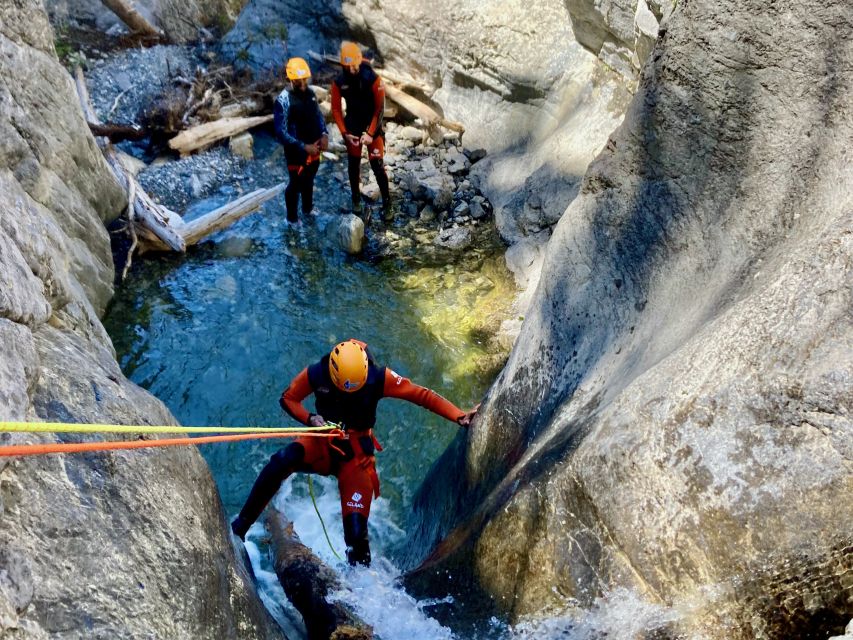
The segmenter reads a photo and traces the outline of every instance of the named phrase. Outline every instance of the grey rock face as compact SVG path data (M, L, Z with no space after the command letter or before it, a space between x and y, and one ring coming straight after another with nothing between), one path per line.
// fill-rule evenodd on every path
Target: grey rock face
M561 219L548 246L541 280L508 365L493 387L465 447L449 452L426 485L422 509L448 518L411 547L432 548L437 537L446 540L420 576L453 567L454 577L466 574L514 616L566 606L558 593L586 606L605 590L628 586L652 601L690 609L675 624L684 637L731 639L830 635L848 621L853 559L853 511L844 507L853 498L853 393L853 297L853 202L849 150L853 135L853 13L842 0L773 7L762 2L680 2L653 53L625 121L584 177L580 194ZM470 495L437 500L448 476L469 484Z
M200 29L222 30L232 26L247 0L135 0L134 5L141 14L153 24L161 28L170 41L179 44L199 40ZM73 21L93 24L104 31L124 30L123 22L98 0L45 0L45 4L54 24L62 24Z
M0 636L14 638L160 637L165 638L266 638L281 637L237 571L214 484L201 457L193 450L170 450L4 459L0 464ZM159 401L123 378L99 317L112 293L113 263L103 222L117 216L126 203L84 123L71 80L54 56L50 26L40 2L23 0L0 7L0 419L131 424L171 424L174 419ZM2 434L2 443L80 441L76 435Z
M634 79L647 59L657 37L659 26L672 12L675 2L656 0L639 0L635 3L624 0L609 0L602 2L591 0L565 0L565 4L571 15L573 28L577 41L595 54L608 65L629 79Z
M290 0L249 0L233 27L220 42L219 47L223 56L238 67L251 69L255 74L262 75L281 72L289 56L308 58L308 51L335 50L338 41L331 42L326 39L343 33L346 27L338 6L334 3Z
M528 194L524 183L532 175L554 204L543 224L551 226L575 196L586 167L621 120L626 104L628 82L608 72L574 40L568 10L560 0L531 3L522 1L428 0L379 4L365 0L343 0L342 11L351 27L366 42L372 42L387 66L418 78L429 77L437 90L432 97L443 109L446 117L465 123L464 146L478 151L471 164L490 154L471 168L483 193L495 204L497 226L505 240L511 243L539 230L540 224L529 225L516 219ZM460 160L452 164L454 173L467 171L466 163Z

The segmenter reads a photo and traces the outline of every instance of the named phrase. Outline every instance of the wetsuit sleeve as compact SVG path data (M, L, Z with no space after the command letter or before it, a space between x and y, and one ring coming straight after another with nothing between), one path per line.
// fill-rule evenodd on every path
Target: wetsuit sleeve
M290 124L288 120L289 102L289 95L285 89L277 98L274 105L274 128L276 136L281 143L285 145L294 145L303 150L305 145L293 135L289 130Z
M378 75L373 84L372 90L374 99L375 110L370 124L366 132L373 138L376 134L384 112L385 96L385 88L381 78Z
M334 120L342 136L347 134L344 122L342 107L342 97L337 82L333 82L331 89L331 96L332 112Z
M430 389L417 385L407 378L400 376L386 367L384 386L384 396L387 397L403 399L423 407L451 421L457 422L465 413L448 400Z
M284 391L280 399L280 405L284 411L297 420L307 425L309 424L309 419L311 415L307 409L303 406L302 401L311 394L313 390L310 384L307 366L292 380L290 384Z

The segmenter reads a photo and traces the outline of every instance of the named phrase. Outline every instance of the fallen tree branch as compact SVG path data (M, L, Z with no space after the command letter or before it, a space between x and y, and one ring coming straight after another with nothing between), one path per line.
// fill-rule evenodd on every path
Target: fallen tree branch
M302 544L290 523L283 514L268 508L266 520L267 528L271 536L271 545L274 552L274 569L287 596L303 616L310 640L370 640L373 636L373 630L340 602L329 602L328 595L340 589L340 584L335 572L322 562L309 548Z
M271 113L265 116L232 118L224 118L193 127L180 133L169 141L170 148L179 152L183 157L195 151L202 149L218 141L238 134L252 128L272 121L273 117Z
M450 121L443 117L431 107L425 103L395 87L386 84L385 91L387 96L398 105L414 116L421 119L427 127L434 125L440 125L446 128L460 133L464 133L465 129L461 123Z
M132 239L132 242L127 254L125 265L122 272L121 281L124 282L131 266L133 254L138 245L138 237L135 230L135 209L134 204L136 195L135 191L136 184L135 180L130 180L129 183L127 217L128 215L128 229Z
M125 140L132 140L136 141L144 139L147 134L146 130L138 125L125 125L109 123L103 124L91 122L86 122L95 137L102 136L108 138L110 142L119 142Z
M119 17L133 32L147 36L164 39L164 34L139 13L132 0L102 0L104 5Z
M285 187L285 183L280 183L272 188L255 190L221 207L194 220L185 223L181 232L188 245L197 244L201 239L214 232L227 227L243 217L259 209L262 204L282 193Z

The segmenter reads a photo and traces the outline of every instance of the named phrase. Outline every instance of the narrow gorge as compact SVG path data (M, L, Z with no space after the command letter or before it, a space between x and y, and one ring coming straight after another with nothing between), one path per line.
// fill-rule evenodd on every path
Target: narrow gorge
M128 41L123 23L97 0L1 0L0 28L0 421L143 425L285 425L277 398L298 370L341 338L363 337L388 364L466 407L483 401L472 427L465 431L413 407L395 405L380 414L382 496L371 519L374 566L354 569L335 563L340 507L334 480L289 480L273 503L293 519L300 537L345 578L341 600L355 605L382 639L683 638L687 640L818 639L853 635L853 347L853 7L848 0L760 1L431 0L300 2L289 0L137 0L136 7L161 32L162 42ZM0 459L0 638L298 638L303 631L274 581L260 524L248 534L253 580L228 529L260 467L280 444L239 444ZM317 180L317 215L296 231L285 224L281 198L182 255L145 255L121 281L116 226L129 205L88 128L67 65L82 64L100 116L135 122L154 93L221 61L265 80L279 74L288 56L305 56L325 82L341 39L358 40L379 68L418 87L418 96L466 131L443 136L389 121L387 166L399 208L387 219L367 219L366 249L353 257L339 250L334 230L348 203L345 163L325 159ZM224 144L182 160L156 148L156 140L118 145L141 160L140 185L189 219L253 190L288 180L285 159L269 130L257 129L248 160ZM85 441L87 435L3 432L1 444ZM332 525L328 547L313 507Z

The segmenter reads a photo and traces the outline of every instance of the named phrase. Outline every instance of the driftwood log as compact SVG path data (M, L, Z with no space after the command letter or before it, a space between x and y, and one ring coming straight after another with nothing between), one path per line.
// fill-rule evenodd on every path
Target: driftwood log
M283 514L272 509L267 509L266 525L271 537L271 543L274 553L274 569L287 596L304 618L309 640L369 640L373 638L373 630L339 602L328 602L327 596L341 587L334 571L322 562L309 548L302 544L290 523Z
M252 128L272 121L274 116L270 115L251 117L224 118L193 127L182 132L169 141L170 148L179 152L182 157L198 150L203 149L220 140L234 136Z
M129 223L132 227L131 235L134 239L133 248L138 247L140 253L155 251L169 251L186 252L186 245L194 245L208 235L224 228L258 209L263 203L281 193L285 185L281 183L271 188L256 190L233 201L190 222L186 222L175 212L154 202L136 181L132 174L121 160L120 154L106 138L97 136L96 140L117 181L127 193L133 208L133 216L129 216ZM95 125L101 125L91 103L82 70L78 67L75 72L75 79L78 95L86 120Z
M460 123L448 120L442 116L431 107L425 103L410 95L398 88L387 84L385 88L386 96L402 108L414 116L421 119L427 127L438 125L463 134L465 130L464 126Z
M108 8L128 26L132 32L159 39L164 39L164 34L147 20L136 8L132 0L102 0L104 5Z
M99 124L91 121L87 123L94 136L99 137L101 136L106 137L113 143L128 140L138 141L143 139L149 134L146 130L138 125L126 125L109 123Z

